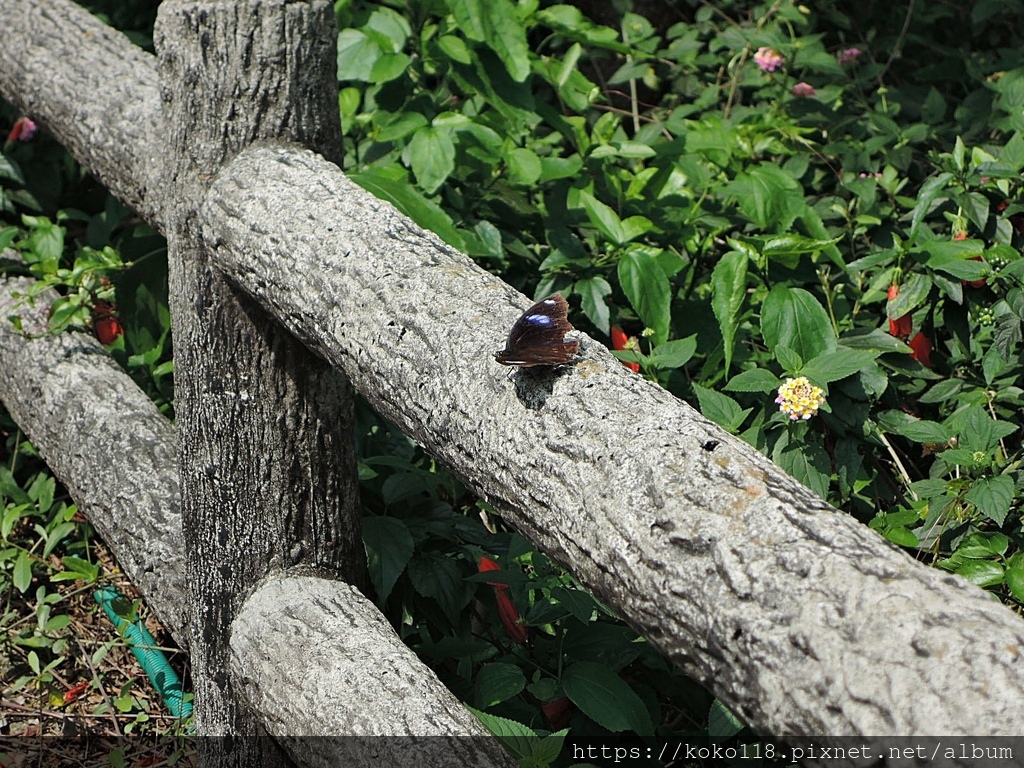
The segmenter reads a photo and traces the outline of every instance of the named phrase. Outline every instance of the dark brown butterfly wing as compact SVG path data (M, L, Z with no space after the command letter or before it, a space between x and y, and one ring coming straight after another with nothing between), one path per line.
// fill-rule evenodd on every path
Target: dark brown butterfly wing
M495 358L500 364L523 367L563 365L570 362L579 351L579 341L565 339L566 334L574 329L567 319L568 303L562 295L556 294L535 304L518 319L510 332L505 349L495 353Z

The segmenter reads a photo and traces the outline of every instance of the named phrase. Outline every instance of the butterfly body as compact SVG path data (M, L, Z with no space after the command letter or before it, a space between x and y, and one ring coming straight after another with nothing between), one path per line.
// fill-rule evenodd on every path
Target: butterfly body
M579 341L564 338L574 328L567 319L568 303L561 294L556 294L533 305L517 320L509 334L505 349L495 352L495 360L504 365L522 367L566 365L575 358L579 349Z

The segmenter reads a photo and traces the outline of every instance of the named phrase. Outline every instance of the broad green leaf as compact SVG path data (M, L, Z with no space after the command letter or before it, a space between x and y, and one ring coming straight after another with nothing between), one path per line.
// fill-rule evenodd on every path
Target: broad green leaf
M412 537L404 522L396 518L380 516L369 516L363 519L363 540L367 555L369 573L380 600L386 599L398 578L405 569L413 554L414 544Z
M761 332L769 349L774 350L777 346L784 345L796 352L803 360L811 360L822 353L836 348L836 336L825 309L812 294L802 288L793 288L783 285L776 285L761 304Z
M418 112L403 112L381 125L374 135L375 139L380 142L391 142L403 138L428 125L426 117ZM375 124L377 119L375 116Z
M918 443L931 444L946 444L952 436L948 428L933 421L915 419L911 416L909 421L889 427L890 431L900 435Z
M447 131L427 126L417 131L410 142L409 147L412 170L421 188L428 194L434 193L455 169L455 148Z
M886 301L886 316L891 319L896 319L908 314L924 303L927 299L933 283L929 276L917 273L912 273L905 276L899 287L899 294L894 298Z
M587 624L591 621L592 615L598 607L594 598L585 591L563 587L557 587L552 590L551 597L567 610L583 624Z
M918 194L917 202L913 211L909 239L914 239L921 222L936 200L941 195L952 178L952 174L944 172L927 180L922 186Z
M732 359L735 337L739 322L741 309L746 296L746 280L748 264L748 256L739 250L727 252L716 264L711 277L712 295L712 308L722 334L725 359L725 373L728 374Z
M387 53L378 58L371 68L369 79L372 83L378 84L389 82L396 79L404 74L410 63L410 57L403 53Z
M1005 581L1012 595L1018 600L1024 601L1024 566L1013 566L1006 569L1005 574Z
M369 34L373 35L375 40L389 53L398 53L403 49L407 40L412 34L411 26L405 16L390 8L383 6L376 6L362 29Z
M452 222L447 213L436 204L424 197L422 193L404 181L393 179L374 169L365 172L348 174L349 179L375 196L390 203L420 226L434 232L450 245L459 250L465 251L465 241Z
M728 391L769 393L777 389L783 383L778 376L765 369L758 368L745 371L733 377L723 388Z
M15 562L13 572L13 585L20 593L25 593L30 586L32 577L31 562L27 551L21 549Z
M697 345L697 336L694 334L684 339L672 340L659 345L652 351L649 360L653 367L663 369L675 369L683 366L692 358L696 351Z
M780 439L775 445L771 457L780 467L820 496L824 497L828 490L831 469L829 457L819 445L803 441Z
M969 560L956 568L955 572L977 586L984 587L996 586L1004 582L1005 576L1003 566L997 562L985 560Z
M955 557L970 559L988 559L1004 555L1009 547L1009 538L1004 534L997 532L976 532L965 537L955 551Z
M964 241L933 241L926 244L925 249L930 255L926 265L931 269L949 274L961 280L973 281L988 276L992 271L989 265L980 259L983 252L984 241L976 240L966 240Z
M645 325L653 330L652 342L656 346L664 342L668 336L671 319L671 285L655 257L645 250L634 248L622 254L619 261L617 271L619 282L631 305Z
M705 417L716 423L728 432L735 434L752 409L744 409L732 398L717 391L694 384L693 388L698 400L701 412Z
M1008 475L981 478L975 481L965 496L966 500L975 505L979 512L1000 526L1004 523L1013 502L1015 489L1013 480Z
M562 178L571 178L577 175L581 171L583 164L579 154L574 154L566 158L557 157L553 158L546 157L541 159L541 181L549 181Z
M883 533L884 537L893 543L904 547L915 548L919 546L920 542L917 537L913 532L902 526L893 526L884 529Z
M561 681L566 694L579 709L599 725L613 732L633 731L642 736L653 735L653 726L646 706L637 694L615 672L605 665L584 661L579 661L566 668Z
M736 178L725 187L723 191L736 197L740 210L749 220L762 229L786 230L790 227L797 216L805 210L806 206L803 195L803 190L791 175L777 165L769 163L763 163L737 174Z
M466 44L461 38L454 35L443 35L437 39L438 45L445 54L451 59L461 64L468 65L472 63L472 56L470 50Z
M501 59L513 80L517 82L525 81L530 72L529 50L524 26L517 13L516 8L510 0L447 0L448 5L464 34L471 39L486 43Z
M510 175L510 181L517 185L531 187L536 184L542 173L541 159L532 150L525 148L516 148L507 153L506 158Z
M418 555L408 563L409 577L417 593L435 600L449 620L457 623L460 610L471 597L475 587L464 580L454 559L445 556L438 552L428 552Z
M591 46L603 47L625 53L630 51L630 47L619 42L619 33L610 27L596 25L584 16L577 7L566 4L556 4L535 13L535 17L539 22L564 33L569 37Z
M605 298L612 293L612 288L602 276L594 276L576 281L573 287L573 293L580 296L583 311L599 330L606 334L610 334L610 311Z
M620 219L613 209L598 200L588 192L581 190L579 194L580 199L589 220L604 236L614 243L620 245L627 241Z
M489 663L483 665L478 672L474 688L474 697L477 708L486 709L519 694L526 686L526 679L521 669L514 664L502 663Z
M360 30L354 29L344 29L339 33L337 47L337 76L339 81L347 81L351 80L369 82L374 64L383 52L377 43Z
M840 347L821 354L806 362L800 370L801 375L805 376L818 385L822 385L843 379L856 373L869 364L877 357L878 353L870 350L857 350Z
M745 724L737 718L720 700L714 699L708 714L708 736L713 743L724 743L744 728Z

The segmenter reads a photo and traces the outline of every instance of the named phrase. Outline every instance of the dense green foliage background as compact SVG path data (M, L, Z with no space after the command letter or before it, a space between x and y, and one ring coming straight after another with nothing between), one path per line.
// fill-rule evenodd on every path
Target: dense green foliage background
M340 25L338 69L347 174L530 295L566 294L574 324L619 349L618 356L769 456L790 473L922 560L961 574L1019 612L1024 593L1020 514L1020 432L1024 214L1024 45L1021 2L839 3L814 8L790 2L555 3L532 0L422 0L375 2L336 2ZM652 744L680 738L722 740L752 738L719 703L678 675L568 576L491 515L406 438L363 407L360 427L367 552L379 604L406 639L488 723L511 732L570 729L574 737ZM17 246L42 284L62 287L53 325L94 328L114 311L123 330L110 347L141 384L172 414L166 287L160 240L99 190L46 138L5 144L0 174L1 244ZM47 576L39 545L69 520L67 506L32 493L47 476L9 420L0 488L5 504L0 576L22 593ZM778 409L776 389L799 376L821 389L825 404L794 421ZM151 7L118 4L108 10L145 45ZM556 740L537 743L524 764L568 764ZM54 651L47 629L29 627L12 636L14 645ZM71 558L83 548L70 537L52 543ZM34 672L21 685L51 684ZM499 569L477 574L482 558Z

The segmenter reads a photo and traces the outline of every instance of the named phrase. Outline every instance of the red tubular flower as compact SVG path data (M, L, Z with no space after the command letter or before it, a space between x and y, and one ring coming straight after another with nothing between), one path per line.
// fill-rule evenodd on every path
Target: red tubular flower
M910 335L912 328L912 318L909 313L897 319L889 318L889 333L895 337L900 338L905 338ZM894 282L890 287L888 291L887 297L890 302L896 298L899 294L899 288Z
M37 131L37 126L29 117L20 117L15 123L10 132L7 138L8 141L17 141L28 142L34 137Z
M612 348L617 351L626 350L629 340L629 338L622 329L612 326L611 333ZM640 368L639 363L633 362L622 361L622 364L634 372L639 372Z
M494 588L498 607L499 617L510 638L515 642L519 644L525 643L528 638L528 630L521 622L521 618L515 606L507 592L509 585L496 582L486 582ZM478 572L501 571L500 566L490 558L483 556L478 567Z
M930 359L930 355L933 348L932 342L924 334L919 332L908 342L912 350L911 354L914 359L918 360L921 364L930 369L933 367Z
M119 336L123 335L124 329L116 315L114 307L108 302L100 300L96 302L93 308L93 331L99 341L105 345L113 344Z

